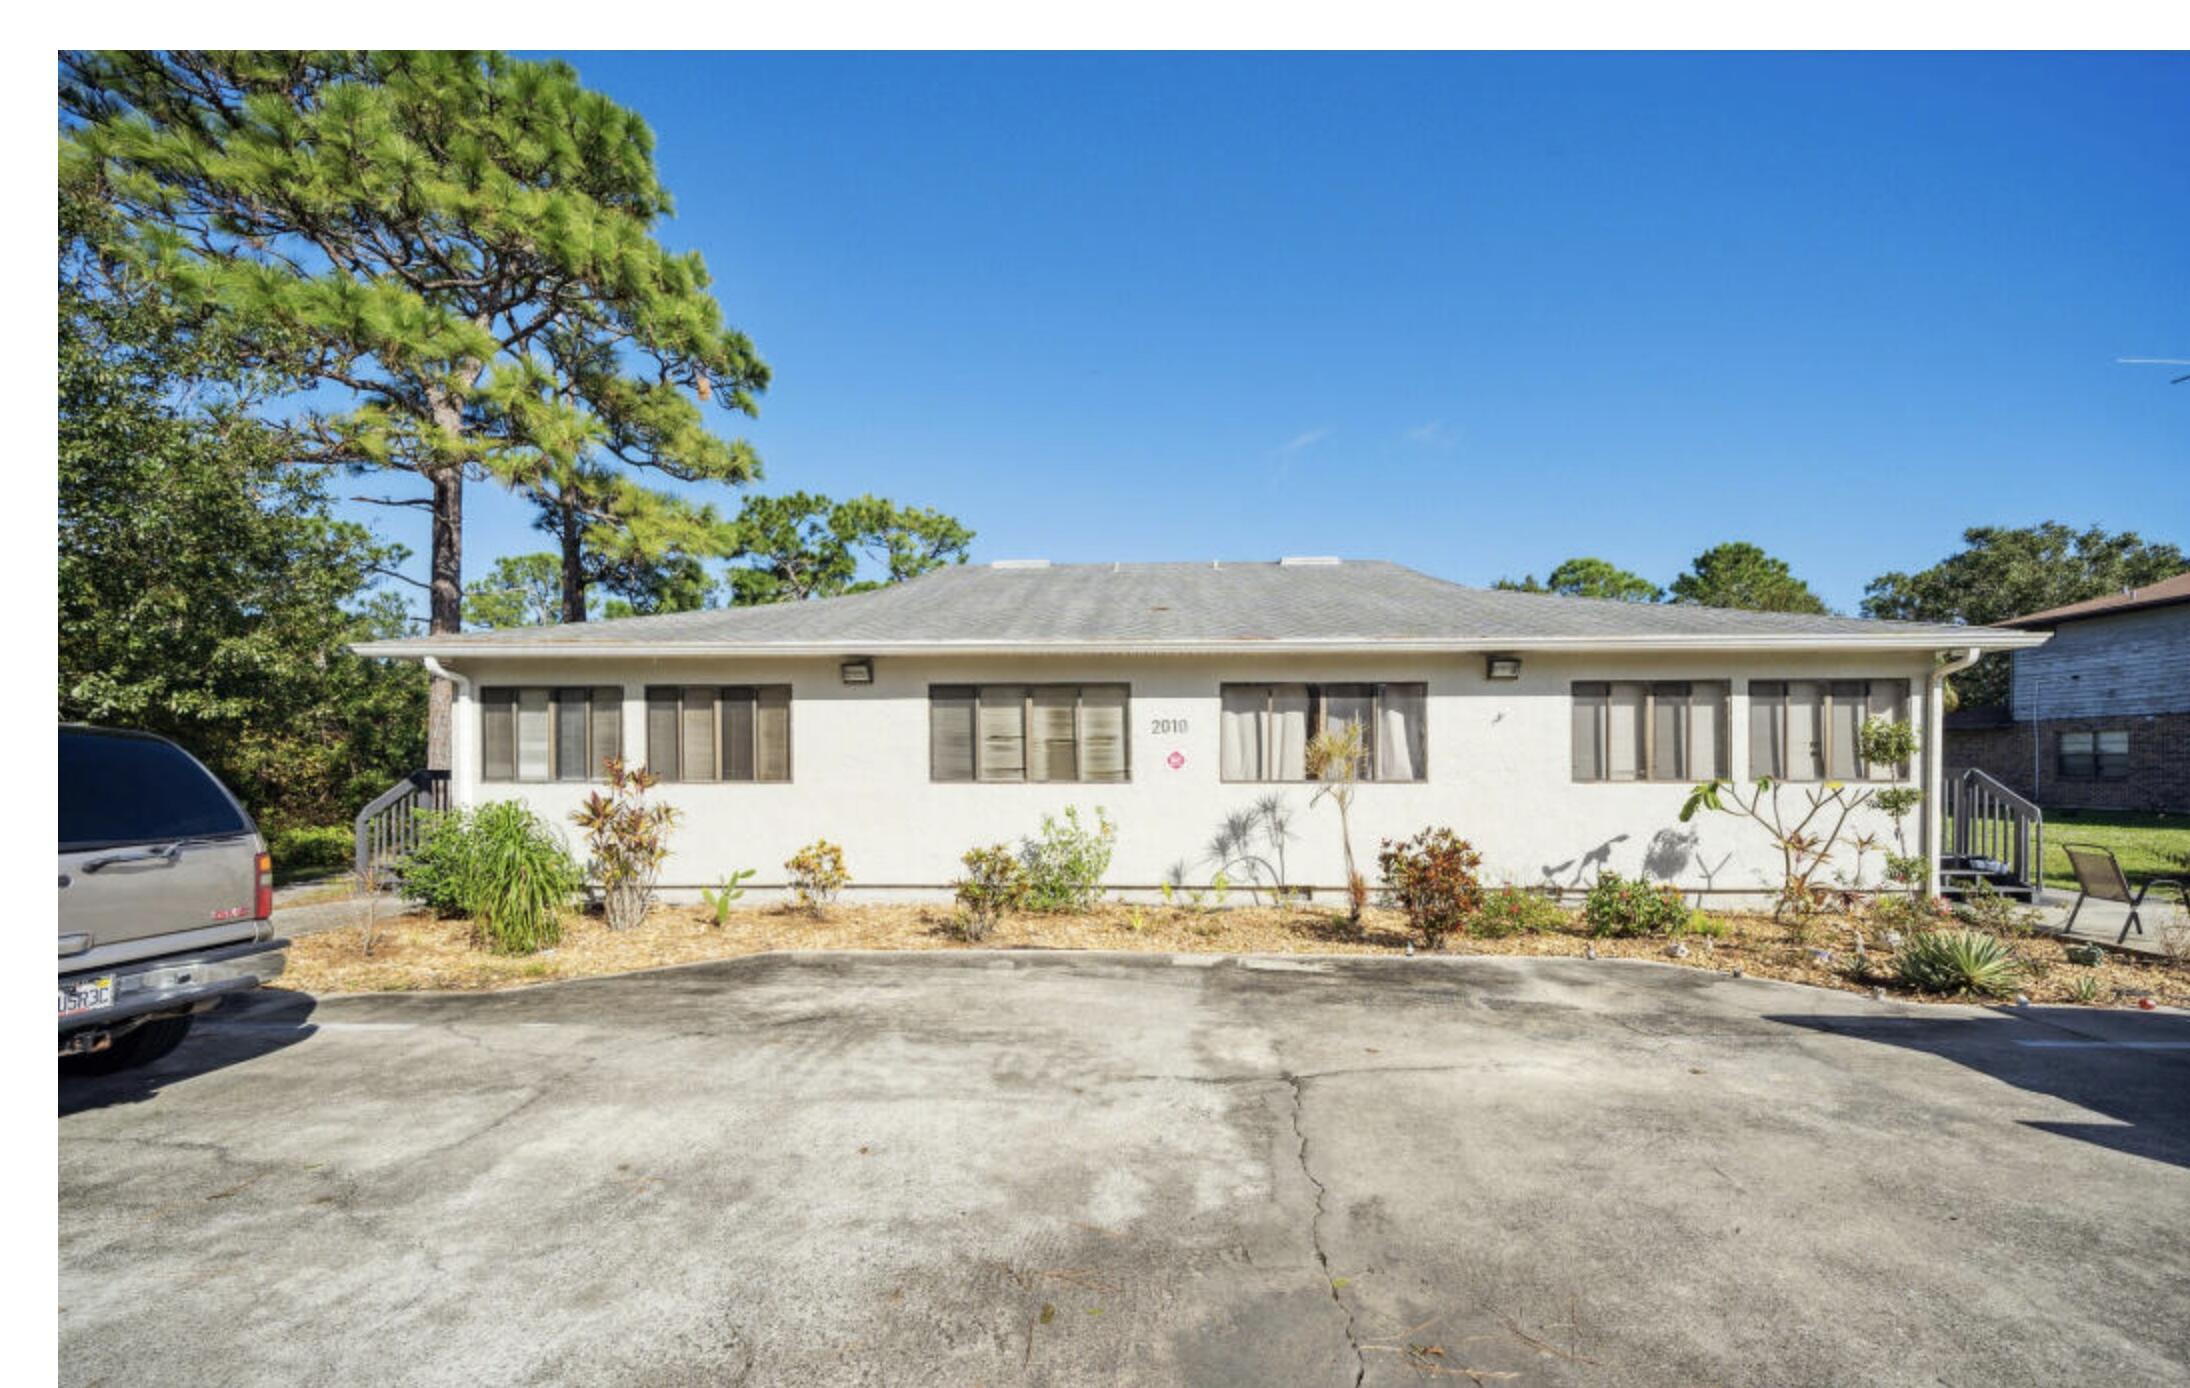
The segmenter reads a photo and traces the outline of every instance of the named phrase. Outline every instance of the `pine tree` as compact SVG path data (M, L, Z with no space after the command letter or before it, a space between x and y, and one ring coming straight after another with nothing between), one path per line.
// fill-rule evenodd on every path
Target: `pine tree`
M430 495L368 499L431 511L429 630L454 633L462 623L462 504L467 477L520 485L593 457L689 479L745 480L759 473L752 451L707 429L704 404L750 414L769 374L746 338L726 325L699 255L667 251L654 236L672 201L655 173L652 134L637 115L582 87L570 66L483 53L102 52L63 55L61 179L117 214L100 252L151 275L180 303L216 307L232 333L316 391L280 417L291 461L416 474ZM448 765L451 690L437 682L431 702L429 764Z

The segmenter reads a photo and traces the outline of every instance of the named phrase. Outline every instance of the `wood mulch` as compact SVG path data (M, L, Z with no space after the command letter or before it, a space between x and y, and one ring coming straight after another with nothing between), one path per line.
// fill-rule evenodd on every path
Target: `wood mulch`
M779 906L734 910L722 926L699 907L663 907L631 931L612 931L596 916L571 917L558 947L530 956L497 955L475 944L468 922L413 914L383 920L369 956L356 929L331 930L295 940L279 987L314 993L496 990L555 980L591 977L775 951L1024 949L1139 951L1161 953L1389 955L1402 953L1412 937L1398 913L1372 908L1358 933L1333 911L1245 906L1210 911L1107 903L1085 913L1009 917L977 946L960 938L948 905L838 905L819 918ZM1819 918L1800 931L1753 914L1713 913L1725 937L1609 939L1592 937L1575 925L1503 938L1452 937L1446 954L1640 958L1860 992L1875 986L1849 969L1859 933L1880 973L1890 972L1890 953L1876 924L1843 917ZM2134 1005L2146 996L2163 1005L2190 1007L2190 965L2109 954L2098 966L2071 964L2057 939L2039 934L2013 941L2030 968L2023 992L2037 1003L2077 1003L2076 980L2096 978L2100 1006ZM1962 999L1921 998L1887 982L1890 996L1943 1002Z

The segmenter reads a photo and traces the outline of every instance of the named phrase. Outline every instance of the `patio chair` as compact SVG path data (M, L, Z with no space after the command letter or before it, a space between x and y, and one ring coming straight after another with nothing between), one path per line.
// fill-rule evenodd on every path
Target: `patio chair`
M2169 886L2182 895L2185 907L2190 909L2190 891L2180 879L2152 878L2132 893L2130 884L2114 853L2101 845L2063 844L2078 881L2079 895L2064 927L2064 933L2072 933L2078 913L2086 899L2120 902L2129 908L2127 920L2117 940L2118 945L2125 942L2130 932L2144 933L2138 912L2146 895L2154 886Z

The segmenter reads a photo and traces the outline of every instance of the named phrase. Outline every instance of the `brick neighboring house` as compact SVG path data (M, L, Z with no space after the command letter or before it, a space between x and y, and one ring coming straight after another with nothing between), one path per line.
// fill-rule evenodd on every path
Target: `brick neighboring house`
M1979 767L2023 794L2051 808L2190 811L2190 571L2152 585L2017 618L1999 626L2053 631L2046 645L2012 651L2011 701L2006 705L1955 711L1945 717L1947 767Z

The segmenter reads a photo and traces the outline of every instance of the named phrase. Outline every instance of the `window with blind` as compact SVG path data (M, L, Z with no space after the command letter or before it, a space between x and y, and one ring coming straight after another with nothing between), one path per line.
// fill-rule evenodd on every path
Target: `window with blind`
M1722 681L1583 681L1572 684L1572 774L1575 781L1699 781L1728 775L1728 714L1730 683Z
M604 762L622 755L623 689L619 686L595 687L488 687L480 689L482 778L491 781L595 781L605 779Z
M1307 743L1324 731L1352 721L1361 725L1367 757L1362 780L1419 781L1426 780L1426 683L1304 684L1227 684L1220 687L1220 778L1225 781L1301 781L1310 779L1305 764Z
M791 780L790 686L650 686L647 691L648 767L666 782L787 782Z
M2063 779L2123 779L2129 775L2129 734L2127 730L2063 731L2058 734L2057 755L2057 773Z
M939 685L929 687L931 780L947 782L1124 782L1130 779L1128 685L1039 685Z
M1795 781L1895 780L1908 776L1908 766L1871 765L1862 757L1860 733L1869 718L1898 723L1908 719L1909 683L1905 680L1751 681L1747 686L1750 742L1750 776Z

